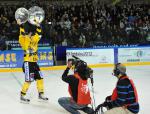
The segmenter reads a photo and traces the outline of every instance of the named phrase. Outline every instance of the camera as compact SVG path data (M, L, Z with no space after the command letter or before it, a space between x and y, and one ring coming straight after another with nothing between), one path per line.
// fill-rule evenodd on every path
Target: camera
M73 55L72 57L74 58L68 59L68 63L70 61L72 61L72 65L74 66L74 71L79 73L80 76L82 76L80 77L84 79L93 78L93 70L89 67L88 67L86 62L77 57Z

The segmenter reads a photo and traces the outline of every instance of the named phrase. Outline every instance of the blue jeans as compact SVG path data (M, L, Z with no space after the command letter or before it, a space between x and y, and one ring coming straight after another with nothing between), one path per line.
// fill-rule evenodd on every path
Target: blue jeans
M81 113L77 110L81 110L84 111L84 112L89 114L93 112L93 109L89 107L86 106L88 105L79 105L76 103L70 100L72 99L69 97L63 97L58 99L58 103L65 109L72 114L79 114Z

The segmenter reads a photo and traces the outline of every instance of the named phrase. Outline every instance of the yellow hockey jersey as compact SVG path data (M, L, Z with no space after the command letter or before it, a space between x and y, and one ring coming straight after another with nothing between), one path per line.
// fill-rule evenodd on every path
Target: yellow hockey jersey
M33 36L29 37L30 36L26 34L24 28L22 27L20 27L20 29L19 42L21 46L24 51L24 61L33 62L37 62L38 58L38 52L37 54L38 47L38 43L40 39L41 28L40 30L39 26L37 29L36 27L36 32Z

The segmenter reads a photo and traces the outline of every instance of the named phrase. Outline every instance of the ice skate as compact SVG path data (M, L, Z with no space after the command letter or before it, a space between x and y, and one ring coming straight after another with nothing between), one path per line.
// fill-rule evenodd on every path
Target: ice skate
M21 95L20 100L21 103L27 103L27 104L31 101L29 99L25 98L25 96Z
M38 97L40 101L48 101L48 98L44 96L44 94L43 93L39 93L39 97Z

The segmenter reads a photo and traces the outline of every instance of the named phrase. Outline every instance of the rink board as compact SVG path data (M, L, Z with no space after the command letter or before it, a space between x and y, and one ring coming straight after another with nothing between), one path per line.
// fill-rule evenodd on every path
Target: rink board
M119 62L124 64L128 66L146 65L150 65L150 46L144 46L140 47L113 47L105 48L107 47L101 48L68 48L66 51L66 56L67 60L70 58L72 58L72 54L73 55L80 58L80 59L85 61L90 67L94 68L109 67L113 67L114 63L118 63ZM19 59L24 57L18 57L19 53L20 52L13 51L9 51L9 53L7 52L1 52L0 55L0 65L6 65L7 67L0 68L0 72L22 72L22 68L21 68L23 61L23 59ZM66 66L53 66L53 61L54 63L53 56L53 49L47 50L43 49L45 50L39 50L42 52L39 54L39 58L41 62L38 62L40 65L41 70L62 70L66 68ZM8 64L18 64L15 66L11 66ZM22 54L19 55L23 56L23 53L21 52Z
M66 67L66 65L62 66L57 66L45 67L41 67L41 70L64 70ZM22 68L2 68L1 67L0 72L22 72ZM125 64L127 66L139 66L146 65L150 65L150 62L136 62L132 63L122 63ZM106 68L104 67L108 68L106 67L112 67L115 65L113 64L97 64L93 65L88 65L92 68L103 68L101 67Z
M114 47L96 48L68 48L66 51L66 55L67 61L69 58L73 58L73 56L75 56L86 62L88 63L86 64L108 64L121 63L131 63L135 64L142 63L142 64L146 62L150 62L150 47L148 46L139 46L135 47Z
M22 67L24 60L23 61L24 55L24 51L22 50L6 50L4 51L0 51L0 69L5 68L22 68ZM51 49L39 49L37 54L38 56L38 63L40 67L47 67L52 66L54 65L53 56L53 50Z

